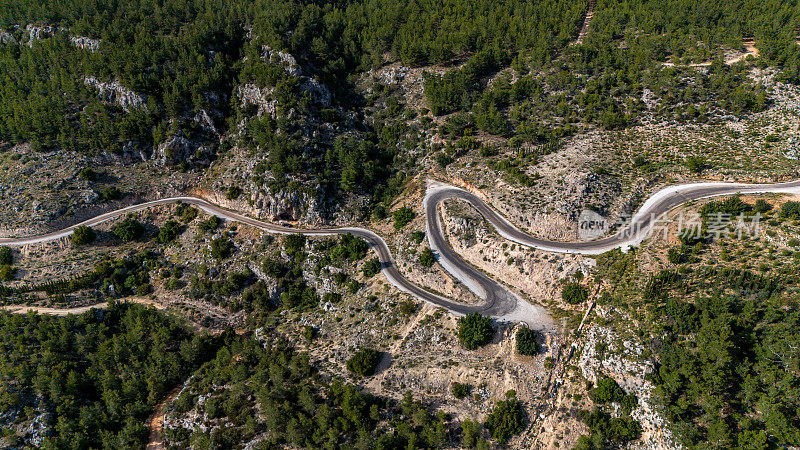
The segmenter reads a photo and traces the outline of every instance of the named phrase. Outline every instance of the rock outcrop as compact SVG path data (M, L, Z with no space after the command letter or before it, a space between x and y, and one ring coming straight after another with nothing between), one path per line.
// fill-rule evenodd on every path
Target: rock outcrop
M13 35L5 31L0 30L0 45L7 44L16 44L17 42Z
M258 191L253 197L254 206L261 211L272 221L279 220L302 221L308 223L315 223L319 221L317 203L317 199L306 193L294 191L279 191L273 194L268 192Z
M587 337L578 364L584 377L588 380L595 382L604 375L612 378L628 393L636 394L640 403L631 413L632 417L641 423L643 430L641 439L636 445L641 448L676 448L675 440L667 421L663 416L657 401L652 395L655 387L648 377L654 369L653 363L643 356L646 352L641 344L632 340L626 340L611 329L593 325L587 331ZM598 307L598 314L603 315L604 311Z
M254 84L244 84L236 88L236 95L240 100L240 106L243 108L253 105L258 107L256 114L260 119L265 113L274 118L276 117L278 104L277 100L270 98L275 88L262 88Z
M119 105L126 111L139 108L145 108L146 96L137 93L121 85L118 80L109 83L100 80L93 76L88 76L84 78L84 83L88 86L95 87L99 92L100 100L110 103L115 103Z
M71 36L70 41L76 46L82 49L87 50L93 52L99 49L100 44L100 40L94 39L88 37L78 36Z
M31 24L26 25L26 30L28 34L28 45L32 46L34 41L49 37L54 33L56 27L50 26L39 26Z
M296 59L290 54L285 52L274 50L270 47L266 45L262 47L263 53L262 57L264 60L273 64L282 65L288 74L295 77L302 76L302 70L297 63Z
M330 106L331 102L331 94L327 87L320 83L315 79L308 77L302 77L304 80L300 87L304 92L308 93L313 101L325 107Z
M172 166L184 163L195 165L208 165L213 154L213 149L208 145L190 140L183 136L177 135L169 137L157 147L153 155L153 159L156 164L162 166Z

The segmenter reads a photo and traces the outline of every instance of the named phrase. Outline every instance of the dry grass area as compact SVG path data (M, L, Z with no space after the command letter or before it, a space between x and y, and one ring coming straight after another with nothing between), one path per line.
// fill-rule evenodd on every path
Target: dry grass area
M17 236L30 235L62 228L110 210L147 200L185 194L198 176L194 173L159 167L153 164L106 154L89 156L70 151L34 152L25 144L0 152L0 201L2 212L0 222L0 236ZM115 186L123 196L117 200L104 200L102 196L104 189ZM93 180L88 180L80 176L80 171L86 168L94 169L97 177Z

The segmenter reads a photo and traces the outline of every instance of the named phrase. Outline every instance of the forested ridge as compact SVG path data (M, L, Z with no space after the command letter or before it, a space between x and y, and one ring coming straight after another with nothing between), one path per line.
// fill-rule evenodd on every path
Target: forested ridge
M691 239L684 237L669 252L671 267L647 276L637 269L635 253L609 252L598 259L598 276L608 281L609 291L600 296L598 303L625 305L642 318L639 333L648 344L656 363L651 378L655 385L656 398L664 405L665 415L680 442L688 448L705 448L708 444L720 448L780 448L800 445L800 358L797 349L800 342L796 264L800 254L783 248L780 253L789 264L777 260L775 247L763 246L768 258L752 270L731 265L731 259L758 259L760 249L751 242L709 238ZM779 212L763 199L751 204L734 195L724 201L709 202L699 209L704 218L716 213L733 214L735 210L747 214L766 213L767 222L777 226L779 217L796 226L797 202L785 202ZM718 250L723 249L720 259L701 264L707 254Z
M446 133L455 139L475 129L511 139L508 146L551 142L591 125L611 129L635 125L650 113L660 120L707 122L726 114L740 115L763 110L769 102L764 88L750 81L744 63L730 67L718 61L725 49L741 49L743 39L754 39L761 53L759 64L778 67L783 81L798 82L800 12L798 2L740 0L732 2L657 0L598 1L587 36L580 45L573 45L588 5L588 1L403 1L369 0L342 2L216 1L68 1L55 4L5 0L0 5L0 28L17 43L0 45L0 142L29 143L37 150L69 149L93 154L105 152L151 155L183 170L202 167L234 145L269 155L267 162L256 167L255 179L271 190L317 190L329 197L356 192L371 194L377 212L386 206L414 164L403 152L422 145L406 123L416 113L394 99L372 118L362 114L376 98L364 98L355 87L359 74L395 61L415 67L437 65L449 68L442 76L430 72L425 78L426 105L434 115L463 113L450 120ZM96 86L87 86L86 76L108 84L114 81L142 98L135 108L99 99ZM242 100L239 88L250 83L276 101L270 114ZM684 66L664 67L663 62L717 61L705 72ZM156 146L188 142L191 151L178 155L168 146L155 156ZM97 39L97 49L78 48L71 40L78 36ZM53 26L46 34L26 29ZM656 107L642 100L650 91Z
M30 420L37 416L52 431L44 435L43 445L55 448L126 448L143 446L149 434L144 423L155 404L162 400L168 391L179 384L215 351L217 346L209 336L192 333L154 310L135 305L112 303L107 310L92 310L82 315L63 318L37 315L22 315L0 312L0 409L13 418Z
M353 384L320 373L306 353L296 351L284 338L270 337L264 342L229 330L217 335L195 334L156 310L138 305L112 302L106 310L91 310L79 316L55 317L32 314L22 315L0 312L0 407L5 444L25 444L13 431L14 424L33 420L34 425L25 437L39 439L44 448L143 448L150 433L145 424L154 407L165 399L168 392L189 380L171 405L169 415L176 418L194 409L213 423L227 423L211 432L172 425L165 430L169 443L200 448L234 448L260 435L257 449L280 445L323 448L359 447L364 448L438 448L465 440L471 447L480 440L480 425L469 421L463 435L450 417L407 395L400 402L360 392ZM497 412L497 421L503 421L504 412Z
M725 51L742 51L744 40L753 39L761 55L758 63L761 67L772 66L781 70L778 79L792 83L800 81L800 46L796 43L800 28L800 7L797 2L771 1L689 2L677 1L598 1L588 34L581 44L561 47L557 55L544 60L510 53L503 47L484 49L476 54L463 66L441 75L428 74L424 91L433 113L439 115L460 111L466 114L450 119L453 128L475 129L510 138L512 148L523 142L542 143L574 133L584 124L593 124L610 130L631 126L652 115L662 121L708 123L717 116L728 114L740 115L763 110L769 102L764 87L748 79L749 66L744 63L728 65L723 62ZM510 66L514 72L503 72L489 84L486 79L500 68ZM698 69L687 66L699 62L712 64L706 68ZM651 104L644 102L649 95Z

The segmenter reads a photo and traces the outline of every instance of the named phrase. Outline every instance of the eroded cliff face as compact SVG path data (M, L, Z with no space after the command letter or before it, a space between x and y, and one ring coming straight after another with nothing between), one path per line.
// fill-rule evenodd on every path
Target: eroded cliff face
M271 192L267 189L255 188L235 199L229 198L224 186L224 182L217 182L215 191L201 191L204 197L214 203L233 210L247 213L256 218L273 222L298 222L304 225L322 224L322 219L320 215L320 200L311 193L299 190L288 189Z

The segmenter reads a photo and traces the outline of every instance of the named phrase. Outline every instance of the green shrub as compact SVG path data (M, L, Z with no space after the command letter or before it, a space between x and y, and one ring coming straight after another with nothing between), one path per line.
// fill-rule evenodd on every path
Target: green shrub
M383 204L378 204L374 206L372 210L371 215L373 221L378 221L386 218L387 217L387 213L386 208Z
M286 253L291 256L296 258L300 256L305 248L305 245L307 240L305 236L300 234L293 234L286 236L285 245Z
M10 265L6 264L1 266L0 267L0 280L5 281L9 281L13 279L16 273L16 269Z
M494 330L491 318L482 315L476 312L474 312L458 320L458 334L459 340L464 347L469 350L474 350L489 343L494 335Z
M335 284L340 285L344 284L347 281L348 277L346 273L342 272L335 272L333 275L333 279Z
M787 201L782 205L781 210L779 214L781 218L788 218L793 220L800 219L800 202L794 201Z
M576 449L596 448L616 448L627 442L638 439L642 431L640 423L629 416L613 418L607 413L598 409L596 409L590 413L586 411L581 411L581 417L590 429L591 436L581 436L576 446Z
M120 199L122 197L122 193L117 187L113 186L108 186L102 191L101 196L102 201L108 201Z
M505 400L497 402L487 418L485 425L492 437L502 444L506 442L511 437L522 432L525 428L525 415L522 404L516 398L514 395L510 395Z
M157 236L157 240L161 243L165 244L171 242L177 238L183 231L181 226L178 222L173 220L169 220L160 228Z
M329 253L333 259L338 260L346 259L352 261L357 261L363 259L366 255L369 248L368 244L364 240L349 234L343 234L340 239L339 243L331 249Z
M165 284L165 288L168 290L173 291L180 289L182 287L182 283L178 278L172 277L170 278L169 278Z
M763 214L768 212L772 210L773 206L773 205L767 202L766 200L762 199L758 199L755 203L753 207L753 209L755 212Z
M568 303L573 305L580 304L586 301L588 297L588 294L586 290L581 284L574 282L570 282L565 285L562 291L562 299Z
M79 172L79 177L87 181L95 181L97 177L97 173L92 169L88 167L86 167Z
M315 338L317 333L316 329L312 326L307 325L303 327L303 331L302 334L306 342L311 343L314 339Z
M205 233L209 233L217 229L221 223L221 219L213 214L208 220L202 221L198 224L198 228L201 232Z
M362 271L364 275L368 278L370 278L378 274L381 270L381 266L380 262L378 258L372 258L364 264Z
M734 217L751 210L753 206L741 200L741 195L737 194L727 198L723 201L713 201L701 206L700 213L703 218L707 218L713 214L727 214Z
M417 245L418 245L424 240L425 236L425 232L421 231L417 230L419 231L414 231L411 235L411 240Z
M707 168L705 161L703 158L696 156L691 156L686 158L684 164L691 173L700 173Z
M129 242L140 238L144 235L145 229L143 225L135 218L129 215L126 219L114 225L111 230L113 234L124 242Z
M516 345L517 353L523 355L532 356L538 353L539 349L537 341L537 333L526 327L521 327L516 334Z
M211 255L214 259L221 260L227 258L232 252L234 246L232 241L226 236L220 236L211 240Z
M405 206L398 209L393 212L394 226L395 229L398 230L402 228L409 223L415 218L415 212L410 208Z
M329 123L339 123L340 117L338 111L334 109L321 109L320 112L320 117L324 122Z
M339 303L342 299L342 298L341 294L333 292L329 292L323 295L323 302L327 303L329 302L333 304Z
M475 448L479 444L480 430L480 425L478 422L467 419L461 423L462 431L462 440L461 444L463 448L468 448L466 449ZM482 448L489 448L489 446L487 445Z
M0 246L0 265L9 265L13 263L13 253L10 247L4 246Z
M451 385L451 392L455 398L459 399L463 399L468 395L469 391L469 385L457 382L453 382Z
M176 209L176 213L180 220L184 223L188 223L195 219L198 214L198 210L190 205L179 202Z
M77 226L74 230L71 236L71 242L76 245L83 245L91 243L97 238L95 231L91 228L87 226Z
M684 257L683 246L676 246L668 249L668 261L673 264L679 264L684 262Z
M627 414L638 405L638 398L632 394L626 394L625 392L614 379L606 376L597 381L597 385L591 392L591 396L593 401L598 404L619 403L623 408Z
M615 380L607 376L602 378L598 381L596 386L591 393L593 401L599 404L603 404L611 402L619 402L624 398L625 393Z
M376 350L369 348L362 348L346 362L346 366L349 372L359 376L368 376L372 375L379 362L382 354Z
M399 306L400 313L406 316L410 316L416 313L417 309L417 304L410 300L405 300L400 303Z
M418 260L419 264L426 268L430 268L437 261L431 249L426 247L418 256Z
M240 188L236 186L230 186L227 191L226 194L226 199L231 200L237 199L241 194L242 192L241 188Z

